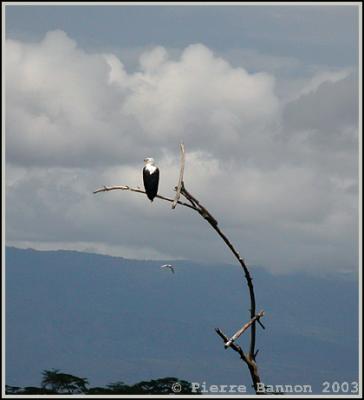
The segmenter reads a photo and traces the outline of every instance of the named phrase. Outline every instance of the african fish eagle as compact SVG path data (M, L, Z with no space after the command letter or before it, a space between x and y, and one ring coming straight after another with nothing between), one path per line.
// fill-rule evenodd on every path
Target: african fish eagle
M156 166L153 158L145 158L144 160L145 166L143 169L143 180L146 193L148 198L152 201L156 196L158 191L159 177L159 170Z

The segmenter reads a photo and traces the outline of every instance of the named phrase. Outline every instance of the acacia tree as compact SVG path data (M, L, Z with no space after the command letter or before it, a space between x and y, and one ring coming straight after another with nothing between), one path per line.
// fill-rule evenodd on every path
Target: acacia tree
M206 220L224 242L237 260L242 269L248 288L250 303L250 320L231 337L226 336L220 328L215 329L216 333L221 337L224 342L225 349L230 348L237 352L242 360L248 367L252 381L253 386L256 394L263 394L261 379L260 377L256 360L257 353L256 348L256 322L264 329L265 329L260 320L264 315L264 311L256 312L256 302L252 278L249 270L244 260L228 238L223 232L219 226L217 221L202 203L187 190L184 181L185 151L184 146L181 142L180 148L181 152L180 169L178 184L174 189L176 194L174 199L169 198L158 194L155 198L172 203L172 210L178 204L193 210ZM125 185L120 185L116 186L104 186L94 191L93 194L115 190L122 190L145 194L147 193L139 188L135 188ZM250 343L249 350L245 351L241 347L234 342L248 329L250 329ZM180 201L181 195L186 200Z
M43 373L42 387L28 386L23 388L16 386L6 385L5 390L6 394L26 395L65 394L107 395L146 395L151 394L155 395L178 394L185 394L196 395L201 394L201 390L193 388L190 382L173 377L167 377L155 379L148 381L143 381L130 385L120 381L108 384L106 387L96 387L86 388L87 379L59 372L59 370L54 369L52 370L44 370Z
M51 370L44 370L42 373L43 376L42 381L42 388L49 389L57 393L78 394L86 392L87 388L86 387L89 381L85 378L80 378L76 376L60 372L56 368Z

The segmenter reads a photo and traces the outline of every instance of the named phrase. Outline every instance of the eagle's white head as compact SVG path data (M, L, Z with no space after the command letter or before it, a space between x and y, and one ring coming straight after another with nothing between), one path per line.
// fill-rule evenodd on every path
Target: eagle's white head
M153 158L148 157L144 159L145 166L146 165L153 165L154 167L155 163L155 162Z

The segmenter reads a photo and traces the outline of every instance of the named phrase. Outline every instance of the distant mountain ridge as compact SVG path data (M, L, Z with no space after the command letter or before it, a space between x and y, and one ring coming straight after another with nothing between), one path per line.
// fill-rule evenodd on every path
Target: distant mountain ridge
M75 251L41 251L6 247L6 384L24 386L39 383L42 369L56 368L79 376L87 376L92 385L102 385L121 380L128 383L165 376L177 376L192 382L205 382L209 384L245 384L250 387L250 380L246 368L232 351L224 350L221 340L213 331L216 326L228 334L234 333L249 317L248 292L240 268L234 265L202 264L179 260L167 262L176 266L176 274L160 269L163 261L143 261ZM267 384L312 384L316 393L321 393L323 381L354 381L358 379L358 285L356 280L331 277L327 279L296 273L277 277L264 269L254 267L252 271L257 299L257 308L266 310L264 321L267 330L258 329L257 343L259 350L258 363L263 381ZM238 342L246 347L247 341L245 337Z

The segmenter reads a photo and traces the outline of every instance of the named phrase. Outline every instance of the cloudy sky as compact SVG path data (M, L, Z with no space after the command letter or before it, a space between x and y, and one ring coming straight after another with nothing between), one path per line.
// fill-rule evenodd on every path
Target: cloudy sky
M249 265L261 265L279 273L293 270L349 272L358 267L358 28L358 5L312 6L175 6L110 5L88 6L42 6L8 5L6 9L6 237L8 245L41 249L76 249L134 258L169 259L179 258L234 263L232 256L205 221L188 209L181 207L171 210L169 203L157 200L151 204L144 195L118 191L93 195L92 191L103 185L123 184L142 187L143 157L154 157L161 171L160 194L173 197L173 188L178 180L179 142L184 141L186 149L185 185L212 213Z

